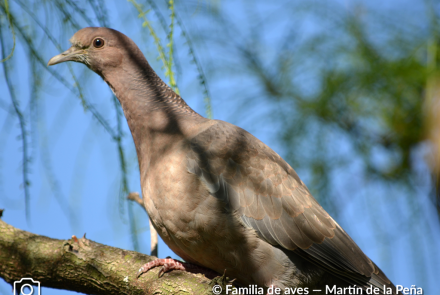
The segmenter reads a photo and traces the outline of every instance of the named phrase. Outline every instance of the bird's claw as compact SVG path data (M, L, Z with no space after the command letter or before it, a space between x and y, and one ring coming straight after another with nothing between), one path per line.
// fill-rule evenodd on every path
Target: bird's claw
M165 273L172 270L179 270L186 271L194 273L200 273L204 274L207 278L212 278L218 275L217 273L209 269L190 263L183 262L170 258L172 257L168 257L164 259L156 259L145 264L140 268L136 276L138 278L142 274L149 271L151 269L158 266L162 266L163 267L159 270L158 277L160 277Z
M186 269L183 263L177 260L168 257L164 259L156 259L143 265L139 270L136 277L138 278L141 274L146 272L153 268L158 266L162 266L162 267L159 272L158 277L171 270L183 270L185 271Z
M159 278L166 272L165 267L164 265L160 270L158 274L158 278Z

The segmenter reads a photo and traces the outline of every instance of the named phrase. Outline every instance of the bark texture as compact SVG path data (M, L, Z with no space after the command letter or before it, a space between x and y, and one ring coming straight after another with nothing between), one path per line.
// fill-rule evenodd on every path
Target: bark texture
M211 281L201 274L195 274L178 271L173 271L158 278L159 268L153 269L136 280L136 273L142 265L154 259L154 257L135 252L112 247L100 244L85 238L78 239L58 240L30 233L16 228L0 220L0 277L13 286L14 281L18 281L22 278L31 278L40 282L41 286L75 291L90 294L212 294L212 288Z

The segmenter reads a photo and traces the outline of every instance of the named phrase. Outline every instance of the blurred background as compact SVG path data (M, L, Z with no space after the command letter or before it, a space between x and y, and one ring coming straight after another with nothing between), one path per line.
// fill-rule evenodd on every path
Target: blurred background
M125 199L129 192L140 191L137 157L131 135L118 102L101 78L80 63L66 63L49 68L45 65L51 57L69 48L69 39L79 29L88 26L107 26L123 32L136 42L158 74L182 96L190 106L202 115L230 122L246 129L272 148L291 164L316 198L395 284L421 287L427 295L439 294L440 260L439 194L440 144L440 2L435 0L330 0L326 1L202 0L170 1L152 0L106 1L102 0L59 0L45 1L7 0L0 3L0 209L5 209L3 220L17 228L59 239L69 239L73 234L112 246L150 254L150 235L147 215L139 205ZM159 257L176 256L160 240ZM11 287L0 279L0 294L11 294ZM71 292L43 288L42 294L66 294Z

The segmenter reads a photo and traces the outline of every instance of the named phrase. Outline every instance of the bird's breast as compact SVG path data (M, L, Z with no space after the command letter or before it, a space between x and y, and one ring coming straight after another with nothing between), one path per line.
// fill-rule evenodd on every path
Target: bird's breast
M194 220L203 197L199 193L192 177L186 170L186 159L184 152L181 147L163 154L160 158L150 160L147 172L140 171L142 176L141 183L145 206L152 221L162 238L169 244L176 242L184 242L198 239L197 228L194 228Z

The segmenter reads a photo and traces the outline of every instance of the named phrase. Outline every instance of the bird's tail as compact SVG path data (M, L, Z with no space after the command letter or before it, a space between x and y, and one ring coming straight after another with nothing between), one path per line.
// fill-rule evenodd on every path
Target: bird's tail
M375 273L373 273L369 282L370 283L372 288L377 288L381 290L381 294L385 294L402 295L402 293L398 291L394 284L390 281L382 271L377 265L373 263L376 269ZM374 294L376 293L371 293Z

